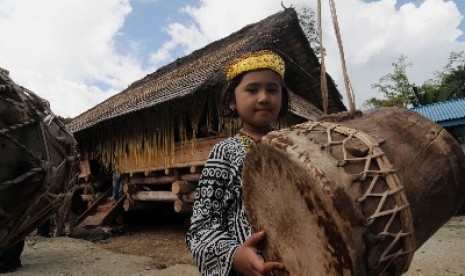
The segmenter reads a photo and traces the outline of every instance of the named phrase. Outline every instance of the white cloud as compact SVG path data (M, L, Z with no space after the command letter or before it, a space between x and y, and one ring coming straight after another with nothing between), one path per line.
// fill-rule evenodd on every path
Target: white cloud
M115 52L114 38L131 9L127 0L105 1L82 0L78 1L69 0L57 1L45 0L41 1L27 0L3 0L0 6L0 31L2 38L0 45L0 66L10 71L10 75L15 82L30 89L51 102L52 111L61 116L75 116L99 103L104 99L120 91L144 74L138 62L130 56Z
M147 49L146 41L124 42L130 52L123 52L117 48L116 41L120 38L131 37L120 33L123 25L131 11L130 0L109 0L105 1L83 0L40 1L30 0L0 0L0 31L2 38L0 45L0 67L7 69L15 82L30 89L51 102L52 111L61 116L76 116L125 88L148 73L143 67L144 62L135 58L137 52ZM465 44L456 40L462 34L458 27L463 18L453 1L437 0L411 1L418 4L405 4L396 10L396 0L381 0L368 3L360 0L343 0L336 3L347 64L358 106L367 98L380 95L370 90L370 85L375 82L383 75L392 71L391 63L397 60L402 54L407 56L414 66L408 71L411 81L419 84L432 77L434 72L442 68L447 62L450 51L465 51ZM164 29L169 35L169 39L156 48L150 56L150 64L157 67L166 64L175 58L193 51L281 10L281 0L200 0L196 6L190 5L181 9L182 21L178 22L172 14L158 14L154 12L154 16L164 16L170 19L166 26L144 26L152 32ZM326 1L323 1L324 46L328 49L327 62L328 72L334 77L344 95L339 54ZM296 0L284 0L284 5L310 5L316 11L316 1ZM144 8L159 7L161 0L133 0L148 3Z
M172 52L181 49L184 54L188 54L214 41L230 35L234 31L238 30L248 24L259 21L265 17L278 11L281 7L278 1L271 1L268 3L264 1L250 1L245 10L242 4L234 1L202 0L198 7L190 6L185 6L180 10L181 14L185 15L193 19L193 23L183 24L179 22L172 22L163 30L170 35L170 40L164 43L161 48L152 53L150 60L156 67L162 65L172 60Z
M450 51L465 51L465 43L456 41L461 34L459 25L463 17L453 1L433 0L426 0L417 6L411 3L405 4L396 10L396 0L383 0L367 3L360 0L343 0L336 3L339 26L341 30L345 55L348 71L355 94L358 108L367 98L382 96L371 90L371 84L375 83L384 74L392 72L391 64L404 54L414 65L408 72L411 81L420 84L432 77L434 72L441 69L446 64ZM191 16L195 23L184 27L184 33L180 35L181 25L168 30L172 38L170 47L175 48L177 44L186 46L186 54L208 43L226 36L248 24L256 22L282 9L280 0L241 0L231 1L203 0L198 7L187 6L184 11ZM339 86L341 93L345 96L339 52L328 7L324 3L322 8L323 22L324 45L328 52L326 59L328 71ZM283 5L310 5L316 12L316 1L288 0ZM185 35L190 32L196 36Z
M192 25L186 26L176 22L169 25L165 30L170 36L170 40L165 42L158 50L150 55L150 62L154 67L158 67L164 65L173 59L173 55L171 53L179 49L184 53L189 53L205 45L207 40L204 39L204 35L200 32L196 26Z
M392 71L391 63L396 61L403 53L414 65L407 70L410 81L419 84L432 77L434 72L443 68L447 62L450 51L465 51L465 44L456 41L461 33L458 27L463 17L452 1L430 0L425 0L421 5L405 4L398 10L394 10L395 0L384 0L372 3L368 5L359 1L338 1L338 8L341 26L344 37L344 44L350 75L357 99L358 106L369 97L381 97L376 91L371 91L371 84L377 82L380 77ZM335 62L331 62L330 71L335 72ZM339 81L342 77L337 73L333 73ZM335 47L331 47L330 53L336 53Z
M186 7L185 12L194 18L201 32L205 37L207 41L215 40L227 36L232 32L241 28L248 24L259 21L265 17L274 13L282 9L279 1L265 1L261 0L257 1L243 1L245 0L234 1L202 0L199 7Z

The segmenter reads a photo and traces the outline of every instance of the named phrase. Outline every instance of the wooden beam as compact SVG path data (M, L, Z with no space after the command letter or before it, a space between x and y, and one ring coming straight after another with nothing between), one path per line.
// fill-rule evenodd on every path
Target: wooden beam
M135 201L149 201L168 202L172 202L179 198L170 191L139 191L131 195L131 199Z
M197 191L193 191L187 194L182 195L181 197L182 201L189 203L193 203L195 199L196 194L197 196Z
M132 184L141 185L149 185L164 184L168 184L172 183L177 180L177 177L172 175L166 175L162 176L158 176L136 177L131 178L130 181Z
M198 182L200 178L201 174L199 173L195 174L185 174L180 176L180 179L184 181L191 182Z
M178 199L177 198L174 202L174 208L175 212L179 213L184 212L188 212L192 210L193 204L184 202L182 200Z
M158 207L159 207L159 202L147 201L136 201L128 199L126 199L123 204L123 207L125 211L137 211L148 210L152 210Z
M194 174L201 173L202 169L202 167L200 166L192 166L189 168L189 172L192 174Z
M172 183L172 187L171 189L172 193L178 196L180 196L184 194L187 194L195 190L197 186L196 184L190 182L184 181L180 180L182 181L176 181Z

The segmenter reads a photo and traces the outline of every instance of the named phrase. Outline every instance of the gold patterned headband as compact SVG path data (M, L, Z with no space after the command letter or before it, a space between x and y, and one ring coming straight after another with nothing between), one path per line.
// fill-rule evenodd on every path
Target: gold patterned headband
M272 51L268 50L262 50L260 51L247 53L235 59L227 65L225 69L227 80L228 82L237 76L244 72L246 72L261 69L269 69L274 71L280 75L284 80L285 67L285 63L283 59L277 54Z

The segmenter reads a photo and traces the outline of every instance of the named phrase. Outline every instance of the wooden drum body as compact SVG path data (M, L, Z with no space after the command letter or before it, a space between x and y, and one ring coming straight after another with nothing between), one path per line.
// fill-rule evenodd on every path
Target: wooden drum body
M76 141L64 125L50 110L47 102L30 91L16 84L9 78L8 73L0 68L0 146L1 150L0 169L0 250L12 246L21 241L45 219L54 215L66 199L71 199L67 195L77 178L79 161Z
M261 143L249 151L245 160L243 180L246 209L254 231L265 230L267 234L264 252L266 259L284 262L287 270L280 275L399 275L407 270L414 252L452 216L456 213L465 200L465 156L455 139L442 127L410 110L399 108L382 108L354 119L346 120L335 117L329 117L319 122L309 122L266 135Z

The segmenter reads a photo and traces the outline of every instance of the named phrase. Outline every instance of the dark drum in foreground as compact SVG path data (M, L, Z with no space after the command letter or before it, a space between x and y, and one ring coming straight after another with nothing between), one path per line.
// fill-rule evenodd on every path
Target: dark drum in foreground
M38 224L55 213L65 199L70 199L67 195L77 177L79 159L78 161L77 144L71 133L67 131L63 123L50 111L48 102L25 88L17 85L10 79L6 70L0 68L0 169L0 250L8 248L24 240L25 236L32 232Z
M465 199L465 156L456 140L442 127L410 110L399 108L382 108L359 116L353 119L331 116L316 122L307 122L288 129L272 132L265 136L262 143L258 145L247 154L244 166L244 193L246 209L254 231L265 230L267 234L264 250L265 259L284 262L287 272L275 272L275 275L399 275L408 270L414 252L460 209Z

